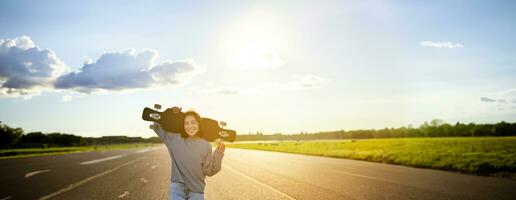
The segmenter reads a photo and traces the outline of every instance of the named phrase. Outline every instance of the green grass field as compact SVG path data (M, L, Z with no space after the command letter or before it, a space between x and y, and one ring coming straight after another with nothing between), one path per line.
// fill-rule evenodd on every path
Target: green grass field
M80 152L91 151L102 151L118 149L138 148L143 147L150 147L155 146L160 144L153 144L138 143L134 144L126 144L104 145L89 146L71 147L63 147L41 148L15 149L0 150L0 159L11 158L29 157L49 155L64 154Z
M343 140L309 141L260 142L252 143L239 143L227 144L227 147L273 151L342 158L362 160L427 168L442 169L480 175L501 176L506 177L515 178L516 168L516 137L474 137L472 138L413 138L391 139Z

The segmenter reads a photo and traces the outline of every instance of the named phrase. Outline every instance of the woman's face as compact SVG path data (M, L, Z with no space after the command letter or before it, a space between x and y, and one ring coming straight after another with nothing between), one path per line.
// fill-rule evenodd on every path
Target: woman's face
M196 135L199 130L199 124L198 122L193 115L187 115L184 120L184 125L186 133L190 136L192 136Z

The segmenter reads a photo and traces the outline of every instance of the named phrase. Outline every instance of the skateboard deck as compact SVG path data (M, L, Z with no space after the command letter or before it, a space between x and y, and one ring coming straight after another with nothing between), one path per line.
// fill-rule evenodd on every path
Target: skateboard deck
M155 109L145 107L142 113L142 119L146 121L156 122L160 124L165 131L175 133L185 133L184 126L184 119L185 115L180 109L176 110L169 108L162 112L158 111L161 106L155 104ZM210 142L212 142L219 138L230 142L234 142L236 138L236 131L220 127L219 122L213 119L209 118L202 118L201 125L203 133L202 138Z

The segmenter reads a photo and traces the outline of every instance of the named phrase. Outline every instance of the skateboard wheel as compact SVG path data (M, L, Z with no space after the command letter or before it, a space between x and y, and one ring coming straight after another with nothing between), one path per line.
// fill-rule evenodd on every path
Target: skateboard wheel
M221 127L226 127L227 125L227 123L223 121L220 121L219 124Z
M163 107L159 104L156 104L155 103L154 108L158 110L162 108Z

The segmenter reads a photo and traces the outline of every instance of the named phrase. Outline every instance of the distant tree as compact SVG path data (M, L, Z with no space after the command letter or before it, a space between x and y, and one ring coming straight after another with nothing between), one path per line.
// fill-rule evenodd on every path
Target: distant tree
M512 134L510 133L514 134L516 130L515 129L513 124L510 124L504 121L495 124L494 129L494 134L497 136L508 136Z
M15 145L22 136L23 134L23 129L19 128L12 128L0 122L0 149L7 149L11 148L11 146Z
M445 123L441 125L441 136L450 137L455 135L453 126L447 123Z
M81 139L81 137L79 136L68 134L55 133L51 133L47 135L49 144L51 146L76 146L80 145Z
M26 134L21 137L20 142L22 147L43 147L47 146L49 142L47 136L41 132L31 132Z

